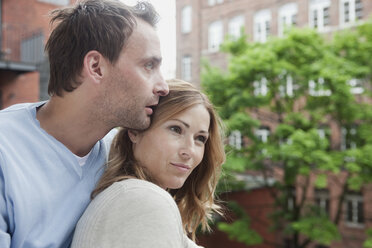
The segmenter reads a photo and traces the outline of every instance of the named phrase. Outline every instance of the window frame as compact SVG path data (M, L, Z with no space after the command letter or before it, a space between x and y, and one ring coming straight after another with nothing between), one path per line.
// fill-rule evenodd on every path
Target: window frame
M268 126L263 125L258 128L254 130L254 135L263 143L267 143L269 138L271 134L271 130L269 126Z
M210 23L208 27L208 51L211 52L218 52L221 44L223 43L224 30L223 29L223 24L222 20L218 20Z
M357 148L357 140L356 142L357 134L357 127L358 126L354 125L349 128L344 127L341 127L341 134L340 149L343 150L349 149L353 149Z
M314 97L318 97L329 96L333 93L332 92L331 90L324 87L325 83L325 82L324 78L320 78L316 81L314 80L310 80L308 84L309 86L309 95L313 96Z
M255 42L259 42L263 43L266 42L271 33L271 22L272 18L270 9L264 9L259 11L254 14L253 29L254 31L253 38Z
M233 147L238 150L240 150L243 146L243 141L241 132L238 130L233 130L229 136L228 139L229 145Z
M181 76L182 80L189 81L193 80L192 79L192 59L191 55L187 55L189 54L182 56L181 67Z
M186 34L191 32L192 30L192 7L191 5L187 5L183 7L181 11L181 33Z
M361 194L354 193L350 193L346 195L345 200L345 224L350 227L352 227L363 228L365 223L364 202L363 195ZM351 216L349 216L349 205L350 201L352 203ZM362 210L361 215L359 209L361 208ZM351 217L351 220L348 218ZM361 221L360 219L361 216Z
M314 189L314 200L315 204L319 207L320 210L328 216L330 216L330 194L328 189Z
M309 14L308 12L309 18L309 26L312 28L316 29L320 32L326 32L330 30L331 24L330 21L327 25L326 26L324 22L325 18L324 10L327 8L329 13L330 13L331 4L331 0L311 0L309 3ZM314 23L314 12L318 13L317 14L316 23ZM328 18L329 22L331 19L329 14Z
M70 0L37 0L40 2L51 4L57 5L60 6L66 6L70 4Z
M284 31L286 27L289 27L297 25L298 5L296 2L291 2L293 3L289 3L285 4L279 8L278 15L278 36L281 37L284 35ZM293 16L296 16L296 21L294 24L293 21Z
M268 80L265 78L263 78L259 81L254 81L253 84L254 90L253 92L254 96L266 96L268 93Z
M238 39L242 34L241 32L245 25L245 16L242 14L238 15L237 15L231 18L228 23L228 34L234 39Z
M349 27L355 25L356 21L361 20L363 17L363 5L361 0L339 0L339 22L341 27ZM348 3L349 7L348 15L348 21L345 21L345 4ZM360 1L361 9L362 10L360 10L362 14L359 16L358 17L357 1Z

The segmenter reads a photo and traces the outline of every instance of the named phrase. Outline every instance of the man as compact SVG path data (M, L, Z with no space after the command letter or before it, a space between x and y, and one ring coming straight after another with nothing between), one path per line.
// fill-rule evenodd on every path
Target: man
M15 105L0 112L0 248L66 247L70 245L74 228L81 215L90 201L90 194L101 174L113 134L110 130L118 126L140 129L144 129L149 126L153 108L157 105L159 97L168 94L168 87L160 72L161 57L159 41L154 28L158 16L152 6L145 3L139 3L134 7L129 7L115 0L87 0L75 6L52 12L52 23L57 23L46 45L46 49L50 62L50 73L49 92L52 98L47 102Z

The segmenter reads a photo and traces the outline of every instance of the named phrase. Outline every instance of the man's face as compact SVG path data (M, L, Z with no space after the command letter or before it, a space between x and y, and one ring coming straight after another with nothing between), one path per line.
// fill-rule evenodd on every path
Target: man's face
M105 94L107 106L105 106L107 113L110 117L110 124L114 126L120 126L135 129L146 129L150 124L150 117L153 112L153 107L158 104L159 96L167 95L169 90L167 84L164 80L160 71L161 59L160 44L159 39L153 27L141 20L137 20L137 24L123 49L117 61L110 69L108 83L105 90Z

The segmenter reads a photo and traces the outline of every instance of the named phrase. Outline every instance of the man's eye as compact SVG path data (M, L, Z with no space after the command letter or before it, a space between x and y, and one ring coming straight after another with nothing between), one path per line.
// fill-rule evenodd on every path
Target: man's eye
M149 62L145 64L145 68L148 70L150 70L154 69L154 63L153 62Z
M179 134L183 131L182 130L179 126L171 126L170 129L172 131Z

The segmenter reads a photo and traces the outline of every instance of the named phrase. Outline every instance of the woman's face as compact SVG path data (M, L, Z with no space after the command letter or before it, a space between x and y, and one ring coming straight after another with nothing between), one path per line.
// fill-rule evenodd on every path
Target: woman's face
M210 115L203 105L198 104L165 121L165 122L150 128L142 133L130 132L129 135L133 143L134 156L140 166L144 166L158 185L165 189L176 189L181 187L194 168L199 165L203 157L205 145L209 135Z

